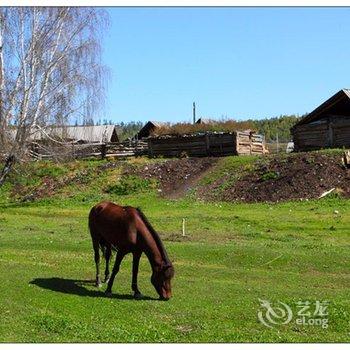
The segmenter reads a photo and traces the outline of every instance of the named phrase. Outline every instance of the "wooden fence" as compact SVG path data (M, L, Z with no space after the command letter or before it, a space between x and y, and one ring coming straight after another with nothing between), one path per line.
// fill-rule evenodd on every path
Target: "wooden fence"
M207 133L177 136L166 135L155 138L150 138L146 141L127 141L119 143L102 143L79 144L49 145L42 143L31 143L29 150L30 155L35 159L74 159L96 157L102 159L112 157L125 157L145 155L152 157L162 156L169 157L194 156L194 157L209 156L245 155L254 154L262 154L266 153L263 136L254 133L244 132L234 132L232 133Z
M36 159L49 159L72 158L74 159L96 157L102 159L110 157L126 157L147 154L147 143L142 141L133 142L125 141L127 142L115 143L105 143L75 144L76 143L60 145L47 145L40 143L31 143L29 152L32 157Z
M231 133L209 133L175 136L165 135L160 137L148 139L148 155L152 157L159 156L175 157L184 156L194 156L198 157L205 156L218 156L237 155L260 154L264 154L265 150L263 136L254 133L246 132L235 132Z

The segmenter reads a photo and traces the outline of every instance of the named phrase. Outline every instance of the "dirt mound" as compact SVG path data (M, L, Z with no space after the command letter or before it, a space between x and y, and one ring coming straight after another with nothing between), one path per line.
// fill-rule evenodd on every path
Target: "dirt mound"
M340 189L344 196L350 197L350 170L345 168L342 163L342 156L339 154L324 154L315 152L313 153L303 153L286 156L270 158L263 158L257 162L253 171L239 179L231 186L225 189L221 195L221 200L228 201L259 202L265 201L274 202L296 199L308 199L317 198L323 193L333 188Z
M159 193L162 197L171 198L179 198L185 196L189 191L193 191L198 199L211 201L246 202L276 202L280 201L318 198L321 194L334 188L339 189L343 196L350 198L350 169L346 169L342 164L342 152L309 152L277 156L273 155L255 158L234 158L238 161L232 162L233 158L213 158L209 157L197 158L188 158L165 160L158 160L142 165L130 164L126 162L109 162L96 167L83 169L69 173L61 177L43 176L37 185L24 186L19 183L12 188L11 196L23 201L31 201L51 196L58 192L68 184L87 185L98 176L117 167L121 167L123 175L135 175L145 179L156 179L159 184ZM204 177L204 181L199 180Z
M189 158L175 159L149 164L136 169L134 168L127 168L124 173L125 175L134 174L146 179L157 179L160 185L160 194L165 197L172 198L177 198L182 196L193 188L194 188L198 181L204 174L209 169L215 164L216 164L219 159L211 157L207 157L205 158Z

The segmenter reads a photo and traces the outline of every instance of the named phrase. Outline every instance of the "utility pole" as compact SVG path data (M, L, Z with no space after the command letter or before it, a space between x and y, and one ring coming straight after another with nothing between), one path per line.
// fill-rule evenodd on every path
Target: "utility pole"
M193 124L195 124L196 120L196 106L194 101L193 103Z

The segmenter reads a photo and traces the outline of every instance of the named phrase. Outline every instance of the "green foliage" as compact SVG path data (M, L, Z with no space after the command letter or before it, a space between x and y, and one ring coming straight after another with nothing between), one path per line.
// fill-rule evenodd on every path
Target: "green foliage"
M157 182L153 179L144 179L140 177L132 175L128 175L121 178L119 183L109 185L105 188L105 192L110 194L121 195L128 195L130 194L146 192L156 188Z
M233 177L236 179L248 170L252 170L254 166L255 161L260 157L256 156L252 156L244 156L240 157L234 156L224 157L220 159L214 168L201 179L200 183L204 185L208 185L213 183L219 179L226 177Z
M291 140L291 136L290 129L301 117L294 115L282 115L279 117L260 119L250 119L242 121L238 121L231 119L226 120L224 119L218 121L214 120L209 120L209 123L199 124L181 123L177 123L160 128L155 131L156 134L185 134L208 131L217 132L231 132L239 130L244 130L251 129L256 131L260 134L264 135L266 142L275 142L278 134L279 142L287 142Z
M272 171L270 171L265 173L261 176L261 180L263 181L274 180L279 178L279 176L278 172Z
M278 134L279 143L285 143L291 141L290 128L304 116L292 115L280 115L282 116L262 119L250 119L242 121L231 119L212 120L209 118L207 119L211 122L202 124L180 123L169 124L169 125L156 130L156 134L179 134L209 131L223 131L230 132L240 130L252 129L265 136L266 143L275 142ZM130 122L122 122L116 125L121 129L118 133L120 141L123 141L136 135L141 129L145 123L141 121L132 121ZM112 121L102 120L104 121L99 120L95 125L108 124L112 124ZM85 125L94 125L94 120L89 120Z
M127 138L131 138L135 136L141 129L144 125L144 123L140 121L134 122L136 121L132 121L126 123L122 122L117 125L121 130L119 134L118 132L118 136L121 142L122 141L123 141L127 139Z
M265 142L275 142L278 134L278 141L284 143L291 141L292 137L290 131L290 129L304 116L290 115L282 115L279 117L269 118L258 120L249 120L252 124L254 129L259 133L265 135Z

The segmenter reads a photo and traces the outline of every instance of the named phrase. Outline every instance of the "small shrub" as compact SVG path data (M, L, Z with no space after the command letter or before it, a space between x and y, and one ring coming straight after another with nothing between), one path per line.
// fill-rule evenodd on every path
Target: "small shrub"
M270 171L265 173L261 176L261 180L264 181L270 180L274 180L279 178L279 173L274 171Z
M137 176L129 175L130 176L125 176L121 178L120 183L109 185L105 188L105 192L111 194L122 195L126 195L135 193L146 192L156 188L157 182L153 179L144 179Z

